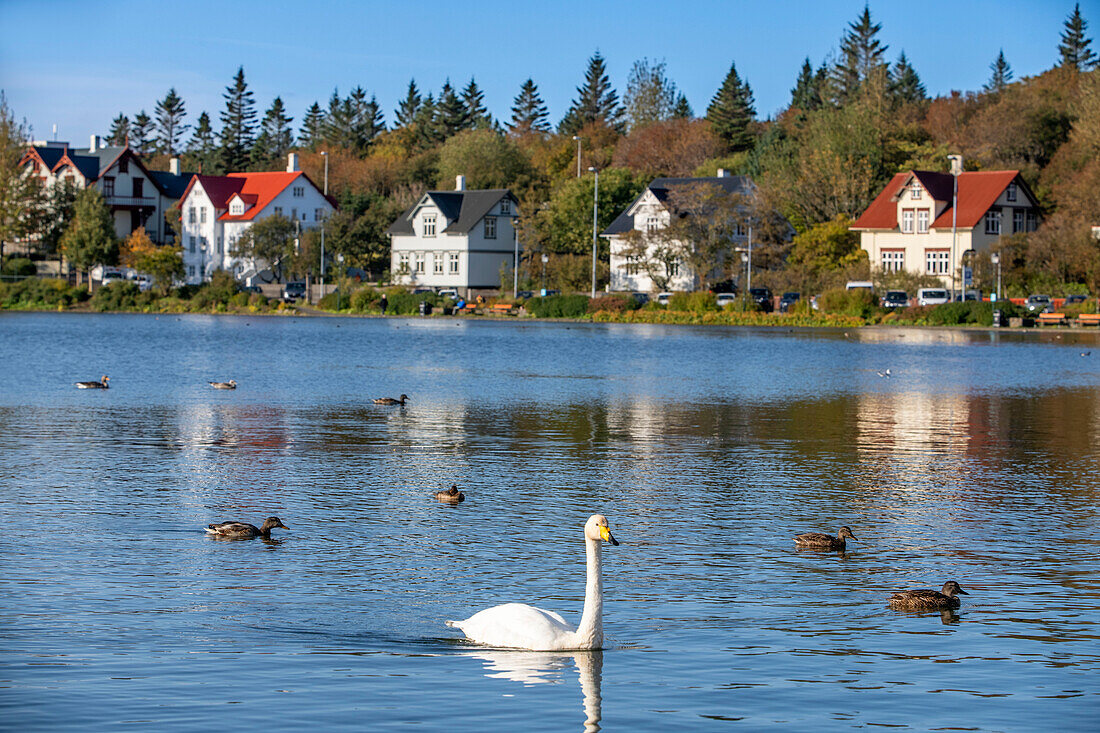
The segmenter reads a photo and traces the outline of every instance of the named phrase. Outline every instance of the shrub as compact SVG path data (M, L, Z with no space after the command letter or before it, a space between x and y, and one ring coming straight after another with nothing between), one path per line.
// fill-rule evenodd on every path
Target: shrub
M426 301L437 307L442 305L442 300L436 293L426 293L414 294L409 292L399 291L386 294L388 303L387 312L396 315L415 315L419 313L420 302Z
M19 282L7 284L0 284L0 306L7 308L22 308L65 307L88 299L88 292L86 286L70 287L65 280L48 278L28 278Z
M94 309L101 312L131 310L138 308L138 299L141 294L137 284L130 282L115 282L99 288L92 297L91 304Z
M24 258L12 258L5 263L2 272L3 275L19 277L27 277L34 276L38 270L35 265L30 259Z
M373 288L369 287L364 287L352 292L350 300L350 307L354 312L361 313L380 310L379 302L380 298L380 293Z
M818 303L821 310L827 313L846 315L867 318L874 310L876 306L876 300L871 290L863 288L849 289L837 288L826 291L819 296Z
M584 295L556 295L552 296L530 298L525 305L526 309L535 316L542 318L579 318L585 316L588 312L589 297Z
M680 292L674 293L669 300L668 310L696 313L701 313L718 310L716 298L713 293L702 291L690 293Z
M614 313L620 313L630 310L635 310L638 306L638 302L633 296L627 295L605 295L590 300L587 307L589 313L594 313L602 311Z

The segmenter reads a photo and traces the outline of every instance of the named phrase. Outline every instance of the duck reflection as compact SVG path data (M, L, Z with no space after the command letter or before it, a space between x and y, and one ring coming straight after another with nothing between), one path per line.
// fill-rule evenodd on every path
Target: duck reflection
M603 651L550 652L502 651L484 650L467 654L484 662L486 677L506 679L527 685L548 683L555 684L563 682L564 672L572 661L578 670L585 718L583 731L593 733L600 730L602 699L601 692L603 657Z

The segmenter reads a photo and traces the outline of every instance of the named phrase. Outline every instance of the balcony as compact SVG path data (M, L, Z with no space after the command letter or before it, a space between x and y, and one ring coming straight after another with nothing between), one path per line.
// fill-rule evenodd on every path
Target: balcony
M111 195L105 195L104 198L108 206L124 208L133 208L144 207L155 208L156 200L154 197L139 197Z

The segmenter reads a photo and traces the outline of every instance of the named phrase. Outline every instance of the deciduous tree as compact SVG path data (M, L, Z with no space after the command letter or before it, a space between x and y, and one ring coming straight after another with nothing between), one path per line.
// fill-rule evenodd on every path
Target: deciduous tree
M3 260L5 242L25 235L35 226L34 213L41 201L42 192L37 176L26 176L19 164L25 152L29 137L26 123L17 121L2 91L0 91L0 265Z
M649 124L666 120L671 117L676 101L676 85L667 78L664 61L650 63L646 57L635 62L630 73L624 100L624 104L628 130L633 131L644 127Z
M115 232L113 217L101 193L94 186L79 191L75 198L72 223L61 238L61 250L78 272L78 278L82 278L84 272L99 264L112 264L117 261L118 251L118 242Z
M124 265L151 276L159 292L165 295L175 278L182 277L185 273L181 247L167 245L159 246L154 245L146 234L144 227L140 227L122 242L120 253L120 260Z
M438 168L440 185L445 188L454 182L456 175L465 175L468 187L472 189L509 187L530 173L530 165L523 152L513 140L491 130L468 130L459 133L447 140L439 150Z
M261 267L265 265L270 268L277 280L282 281L284 270L294 255L294 242L296 234L296 224L279 213L264 218L256 222L241 235L233 246L233 253L237 256L252 259Z

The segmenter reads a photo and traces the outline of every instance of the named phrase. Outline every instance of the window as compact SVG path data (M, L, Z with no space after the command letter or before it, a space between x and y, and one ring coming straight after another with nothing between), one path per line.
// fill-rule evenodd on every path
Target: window
M659 226L659 221L658 217L654 216L648 216L646 222L646 233L653 233L657 231Z
M910 198L914 200L918 200L922 198L922 188L920 184L917 180L914 180L911 185L910 192Z
M442 275L444 271L443 253L437 252L433 254L433 274Z
M436 214L425 214L422 218L423 237L436 237Z
M104 196L109 198L115 196L115 177L104 177L104 182L103 189Z
M189 238L189 252L193 254L196 252L196 237L192 235Z
M220 235L216 239L216 252L221 255L223 251L223 241Z
M917 210L917 229L918 233L926 233L929 231L930 211L926 209Z
M680 265L679 261L673 261L666 263L666 273L668 277L675 277L679 275Z
M238 215L243 214L244 210L243 202L239 199L235 199L230 207L230 213L234 215Z
M201 207L199 210L200 219L200 223L206 223L207 217L207 211L206 207Z
M291 217L290 217L292 221L297 220L298 216L297 209L295 206L291 211Z
M904 250L883 250L881 253L881 266L883 271L889 272L904 271Z
M317 208L319 209L315 209L315 221L321 221L323 217L323 209Z
M409 272L409 253L400 253L398 257L399 266L399 270L403 272Z
M192 224L196 223L196 207L191 206L188 213L189 223Z
M292 188L292 195L295 197L304 197L304 192L305 190L304 186L297 186Z
M283 210L281 206L276 206L273 208L274 214L274 215L279 216L283 215Z
M496 217L486 216L484 220L484 235L486 239L496 239Z
M949 266L949 254L948 250L926 250L926 273L934 275L947 274Z
M905 209L902 213L902 220L901 229L902 233L913 233L914 211L913 209Z
M626 275L631 276L639 274L641 268L640 265L640 257L632 255L626 255L625 271Z
M501 215L510 215L510 200L506 198L501 200L500 205L500 211Z
M196 268L194 265L190 265L188 269L189 276L194 277L196 273Z
M425 254L421 252L422 253L416 253L415 258L415 272L418 274L423 274L425 271Z
M459 253L449 253L449 273L456 276L459 272Z
M118 165L118 169L120 173L128 173L128 160L125 156L119 160Z
M999 235L1001 232L1001 214L1000 210L990 210L985 217L985 234Z
M1021 232L1025 231L1026 222L1025 217L1025 211L1022 209L1013 209L1013 233Z
M1031 232L1037 230L1037 216L1036 212L1032 210L1028 210L1026 215L1027 227L1027 231Z
M1009 184L1006 190L1006 200L1009 202L1013 202L1017 201L1017 184L1014 182Z

